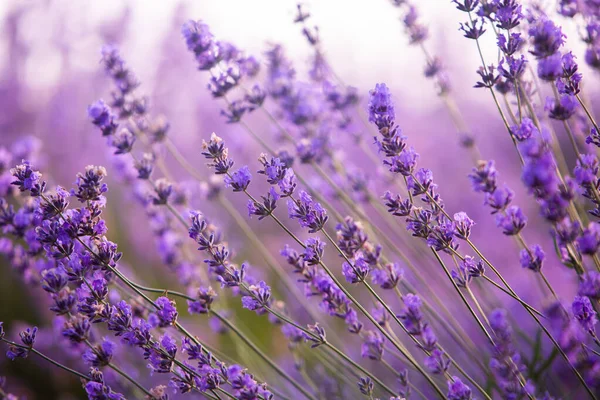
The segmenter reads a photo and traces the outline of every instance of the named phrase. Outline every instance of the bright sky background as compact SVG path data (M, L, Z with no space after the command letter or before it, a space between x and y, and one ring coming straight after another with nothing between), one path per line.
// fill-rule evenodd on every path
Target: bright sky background
M170 29L180 30L172 25L174 11L182 5L185 18L204 19L218 38L229 40L249 53L261 54L267 42L276 42L284 44L289 55L301 63L308 59L309 47L299 31L299 26L292 23L297 2L285 0L193 0L183 1L161 0L45 0L0 0L0 18L16 6L35 4L35 11L28 13L27 22L18 33L32 43L31 56L23 71L27 80L34 87L53 87L62 67L54 38L62 36L69 42L71 62L81 69L98 69L98 50L102 44L97 32L123 13L125 6L132 11L130 23L121 28L126 32L122 46L124 54L143 81L145 76L153 76L158 47L162 45L160 38ZM319 25L324 48L337 73L347 82L365 89L384 79L394 88L408 92L413 106L425 107L435 96L435 92L422 75L424 60L419 49L409 46L400 18L400 12L387 0L312 0L305 3L312 15L312 23ZM415 0L423 21L430 29L430 38L426 45L431 53L439 55L449 70L454 87L471 88L476 78L475 71L479 64L475 43L462 37L457 25L464 19L464 14L455 9L450 0ZM484 45L488 62L497 61L493 35L486 34ZM477 96L474 90L461 90L457 96ZM1 50L6 42L0 39L0 66L6 52ZM172 46L184 46L178 32ZM564 26L566 32L572 31L573 27ZM571 43L579 43L574 34Z

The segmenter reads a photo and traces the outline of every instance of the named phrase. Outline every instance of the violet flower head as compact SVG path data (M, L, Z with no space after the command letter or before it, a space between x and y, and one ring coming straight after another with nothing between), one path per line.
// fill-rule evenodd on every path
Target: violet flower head
M314 201L310 195L304 191L300 191L298 201L291 200L293 199L288 200L288 214L291 219L297 219L301 227L309 229L309 233L314 233L320 231L324 226L328 219L325 209L318 202Z
M212 133L209 142L203 141L203 150L202 155L210 161L209 167L212 167L217 175L227 174L233 165L233 160L229 159L228 154L228 150L225 146L223 139L218 136L214 133Z
M530 118L524 117L520 125L518 125L511 127L511 132L514 137L520 142L521 142L534 136L539 134L539 131L533 122Z
M102 182L107 175L107 172L105 168L100 166L87 165L84 173L78 173L75 183L77 187L77 191L72 190L72 194L82 202L91 201L97 201L101 200L101 196L109 190L107 184Z
M397 263L389 263L384 265L381 269L372 268L370 272L371 276L371 279L374 284L379 285L383 289L387 289L387 290L395 288L403 277L404 273L403 271Z
M577 240L578 247L582 254L584 254L592 256L596 254L600 245L600 225L592 221Z
M461 239L466 240L468 239L471 233L471 230L475 223L465 212L460 212L455 214L454 215L454 223L455 233L454 231L455 236Z
M219 48L216 44L208 26L201 21L196 21L190 20L183 24L181 31L186 43L188 50L194 54L200 70L207 70L215 66L220 59Z
M23 163L18 165L10 170L11 175L16 179L10 183L18 187L21 192L29 191L32 197L36 197L41 195L44 193L47 183L41 180L41 175L39 172L32 169L28 161L23 161Z
M159 178L161 179L156 180L154 184L154 193L152 196L152 203L155 205L166 205L171 194L173 190L173 186L171 182L164 178Z
M464 37L475 40L479 39L486 31L484 28L484 20L482 19L475 18L470 22L460 23L459 30L463 32Z
M525 226L527 222L527 218L519 206L509 206L503 214L497 214L496 218L496 222L497 226L502 228L504 234L508 236L517 235Z
M588 297L576 296L572 304L572 311L575 318L583 329L591 334L595 337L595 326L597 322L596 313Z
M102 367L108 365L111 361L113 357L115 349L115 344L108 340L104 340L101 344L96 346L92 348L87 349L83 356L84 361L94 367Z
M545 253L539 245L534 245L530 248L521 250L520 255L520 262L522 267L531 270L538 273L541 269L546 256Z
M444 352L437 348L432 351L430 355L425 358L424 363L428 369L432 374L441 375L445 374L449 368L450 364L450 361L444 353Z
M403 300L405 307L403 311L399 316L401 318L409 332L417 335L421 333L423 329L423 316L421 310L422 300L416 295L408 293L404 296Z
M370 330L366 332L361 349L361 354L363 358L368 358L374 360L379 360L382 358L384 350L384 339L378 331L372 331Z
M188 300L188 310L190 314L205 314L209 313L212 304L217 295L217 293L210 287L202 287L199 288L196 296L197 300L192 301Z
M271 305L271 289L264 281L260 281L258 284L249 286L249 296L242 296L242 303L243 307L257 312L258 313L262 313L267 311L263 308Z
M545 110L547 111L550 118L563 121L568 119L572 117L575 113L578 106L578 103L574 96L570 95L562 95L558 101L552 97L548 97L545 106Z
M600 273L594 271L590 271L583 274L579 283L578 295L588 297L592 299L596 300L600 299Z
M116 121L116 117L109 106L102 100L99 100L89 106L88 107L88 114L93 124L97 126L101 131L103 136L111 136L116 132L118 125Z
M497 171L495 167L495 162L492 160L488 161L478 161L477 167L473 168L472 172L469 176L473 189L476 192L493 193L497 186Z
M495 11L495 18L496 26L500 29L506 30L510 30L515 28L519 26L520 22L523 17L521 4L514 0L501 0L493 3L497 7Z
M589 144L593 144L598 147L600 147L600 134L595 128L591 128L590 133L586 138L586 143Z
M384 160L384 164L388 165L390 171L395 173L399 173L405 176L409 176L414 173L416 168L419 155L413 147L409 147L402 150L399 155L395 155L389 160Z
M38 331L37 326L32 328L28 328L24 330L19 333L20 339L22 343L26 348L10 345L6 355L8 358L14 361L17 358L27 358L29 353L29 349L33 348L36 340L36 335ZM1 337L4 335L2 328L0 327Z
M324 254L325 242L315 237L310 237L305 243L305 247L304 251L302 255L305 262L309 265L316 265L320 263Z
M463 383L459 377L454 376L452 381L448 381L448 389L447 396L448 400L473 400L471 389L467 385Z
M149 321L153 326L158 327L165 327L173 325L176 322L178 314L175 302L167 297L159 297L155 302L158 308L154 313L150 315Z
M361 282L365 280L368 274L370 269L369 265L361 253L357 253L354 260L353 264L347 263L349 262L344 262L342 268L342 272L344 276L349 283L357 283Z
M115 133L111 138L111 144L115 149L115 154L125 154L131 152L136 139L134 134L129 130L124 128Z
M540 79L551 82L555 81L557 79L563 75L563 68L561 55L557 53L550 56L540 59L538 62L537 72Z
M499 34L497 38L497 44L500 49L504 54L506 56L511 56L520 50L523 46L525 41L521 36L521 33L512 33L506 36L503 34Z
M249 185L252 177L248 166L243 166L238 170L225 177L224 181L227 187L231 187L234 192L238 192L245 191Z
M369 115L369 122L375 123L376 126L380 129L392 129L395 119L395 114L393 102L391 100L391 94L387 86L383 83L376 85L375 89L371 90L368 107Z
M492 209L491 214L496 214L505 210L511 203L514 197L514 192L506 186L502 188L497 188L492 192L485 195L484 205L488 206Z
M551 56L556 53L563 44L566 37L562 32L560 27L556 26L552 20L544 18L530 26L528 33L531 39L532 48L531 53L538 58L543 58Z

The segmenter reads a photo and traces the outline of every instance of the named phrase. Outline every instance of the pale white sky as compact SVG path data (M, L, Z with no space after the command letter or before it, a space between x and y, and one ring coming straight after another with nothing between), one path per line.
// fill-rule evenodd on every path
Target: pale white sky
M150 0L0 0L0 18L17 5L24 8L34 4L19 32L32 45L29 60L24 69L25 77L32 87L51 87L59 75L61 66L56 44L56 37L64 37L69 44L72 65L85 69L98 69L98 50L102 44L97 32L109 22L118 18L126 6L131 8L131 22L123 27L125 35L122 45L128 59L142 79L153 76L155 56L161 45L160 38L170 29L180 29L172 25L174 12L181 4L186 18L206 20L217 37L228 40L250 53L262 54L266 42L276 42L284 44L289 55L301 63L308 58L309 49L297 26L292 23L297 1L279 0L190 0L186 1ZM414 105L426 106L436 95L422 75L424 60L419 49L408 46L398 10L387 0L313 0L304 2L311 13L313 23L318 24L325 49L337 73L347 82L358 86L371 87L378 81L385 80L393 87L409 91ZM416 0L423 20L430 27L430 39L426 45L431 53L440 55L449 69L455 87L472 87L476 77L474 73L479 63L474 42L466 39L458 32L458 23L464 19L464 14L455 9L450 0ZM484 46L488 63L496 60L493 35L486 33ZM6 52L2 51L5 41L0 39L0 65ZM459 96L477 95L471 90L459 92ZM182 40L176 40L172 46L183 46Z

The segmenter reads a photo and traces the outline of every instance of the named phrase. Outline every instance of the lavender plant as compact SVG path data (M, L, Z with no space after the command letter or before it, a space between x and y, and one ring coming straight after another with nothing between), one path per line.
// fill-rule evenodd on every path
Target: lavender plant
M478 60L462 75L448 52L443 58L433 55L435 27L420 14L422 2L394 0L387 6L400 12L406 42L418 49L424 79L434 81L435 94L441 101L434 121L412 116L402 94L410 84L400 75L378 77L382 84L349 86L328 49L327 22L302 3L290 9L290 27L304 37L310 56L307 65L298 66L287 43L266 43L264 52L253 55L214 35L206 20L177 21L181 39L169 33L165 48L178 62L160 66L161 85L187 85L192 93L204 93L200 117L186 125L174 104L178 94L152 89L152 79L142 82L112 34L100 51L97 81L85 102L76 97L56 106L80 110L87 143L71 166L52 153L54 128L36 138L23 135L18 111L10 109L0 140L0 273L23 291L0 284L2 303L24 314L1 314L0 399L36 398L153 399L205 398L255 400L290 399L596 399L600 392L600 339L595 330L600 298L600 189L598 151L600 137L593 91L598 67L598 7L594 1L560 1L550 6L526 0L447 0L456 39L473 46ZM451 145L431 132L451 126L459 138L455 151L427 151L427 137ZM459 94L471 89L477 95L487 91L477 107L467 105ZM11 65L14 98L18 100L20 64ZM450 153L460 159L449 174L442 160ZM564 33L573 28L580 32L580 48ZM47 380L48 393L36 387L35 379ZM19 45L8 48L18 60ZM17 13L6 22L20 24ZM45 371L44 379L27 371ZM489 126L478 126L484 113ZM189 66L188 77L176 72Z

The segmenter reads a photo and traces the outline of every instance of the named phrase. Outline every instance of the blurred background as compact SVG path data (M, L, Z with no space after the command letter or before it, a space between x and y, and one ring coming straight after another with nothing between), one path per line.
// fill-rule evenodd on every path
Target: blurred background
M194 165L209 177L200 154L202 141L214 131L227 140L238 163L255 163L260 150L237 125L226 125L219 115L221 104L213 100L206 89L207 74L198 72L181 36L180 27L187 19L203 19L218 39L227 40L260 60L269 44L281 44L298 72L299 78L306 80L312 50L293 21L297 4L293 1L270 0L168 1L140 1L0 0L0 147L30 146L36 156L37 165L53 184L70 185L87 164L108 165L111 153L87 116L87 105L100 98L109 98L110 83L99 63L101 45L114 43L142 83L139 91L149 96L152 113L165 116L171 123L170 137ZM420 49L409 46L398 11L387 1L329 0L306 2L314 25L318 25L323 48L332 66L344 82L357 88L364 108L368 92L377 82L386 82L395 96L397 121L421 156L421 164L432 169L450 211L466 210L478 225L473 234L495 263L501 264L515 289L527 299L535 290L519 276L518 254L509 239L500 234L479 195L471 192L467 176L473 166L432 83L423 74L425 63ZM428 50L442 60L449 76L453 94L485 159L495 159L503 181L508 182L516 193L516 201L530 218L527 240L552 248L547 229L537 216L539 210L520 184L518 159L488 92L474 88L479 60L474 43L463 38L457 27L463 17L449 0L421 0L417 2L423 23L429 27ZM161 271L159 257L145 218L126 188L110 179L110 191L106 217L111 239L118 243L129 269L146 281L175 286L177 280ZM18 273L0 259L0 317L8 331L14 332L24 323L48 327L52 318L43 308L36 308L38 291L29 288ZM45 367L29 361L10 363L0 354L0 376L7 376L12 391L31 398L68 398L64 393L80 394L75 380L54 380ZM547 266L551 280L561 294L573 296L575 276L551 256ZM263 347L277 347L270 335L277 335L268 324L258 325L248 312L241 317ZM575 26L564 23L569 48L583 60L583 49ZM283 243L275 230L251 220L251 224L269 245L279 246ZM229 219L198 197L196 203L226 228L231 226ZM597 78L584 66L581 67L589 94L597 87ZM496 59L492 35L485 35L484 55L491 61ZM253 257L252 252L232 234L230 240L242 256ZM258 117L251 120L256 129L271 135L273 128ZM342 153L356 168L368 162ZM231 198L244 213L243 199ZM191 194L202 190L190 183ZM386 188L376 187L376 192L382 194Z

